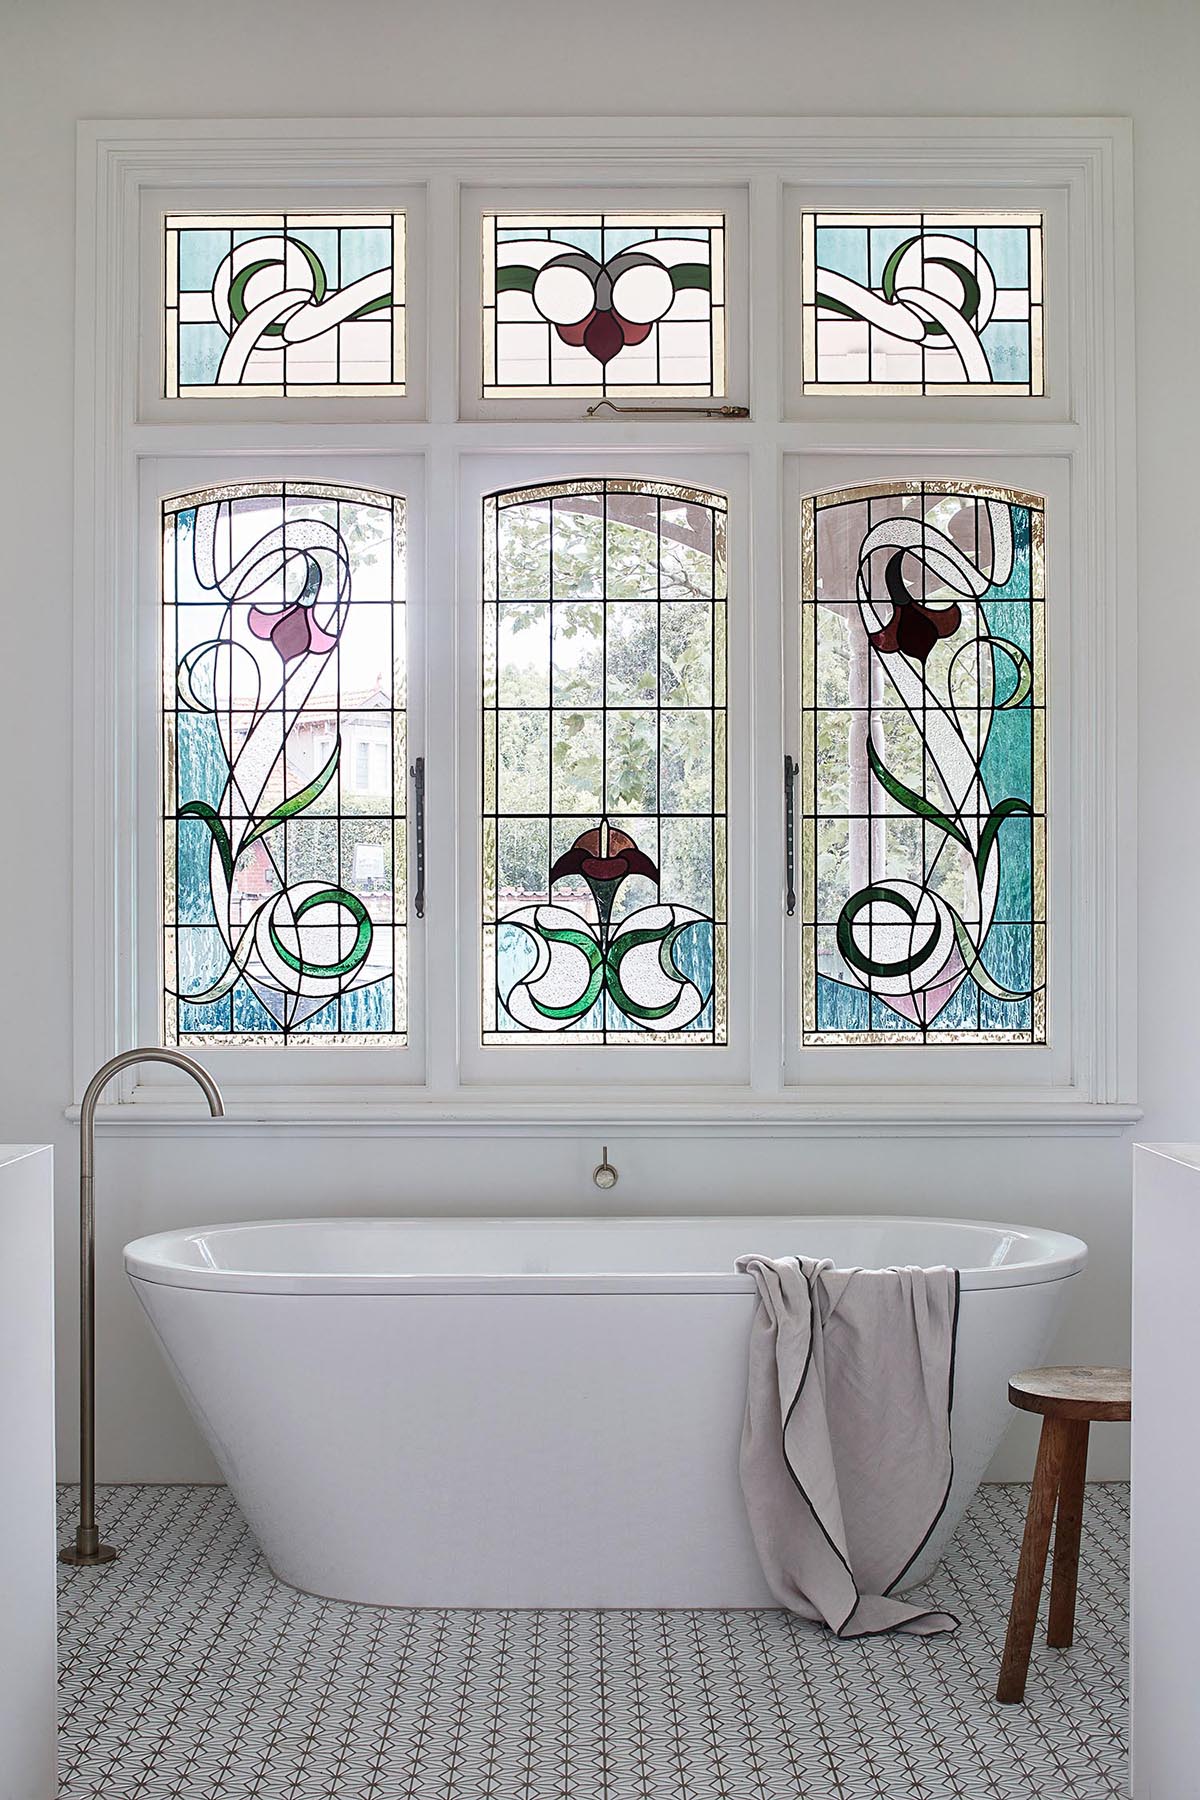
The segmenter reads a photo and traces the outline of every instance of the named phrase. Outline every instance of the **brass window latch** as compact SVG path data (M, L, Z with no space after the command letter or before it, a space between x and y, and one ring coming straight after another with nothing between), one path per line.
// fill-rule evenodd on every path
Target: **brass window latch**
M620 405L604 398L587 409L587 417L594 417L604 407L618 414L699 416L738 419L750 418L749 406L732 405L710 406L657 406Z

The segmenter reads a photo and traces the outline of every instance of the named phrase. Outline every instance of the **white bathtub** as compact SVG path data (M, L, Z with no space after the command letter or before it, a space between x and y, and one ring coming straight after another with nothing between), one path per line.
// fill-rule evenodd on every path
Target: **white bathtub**
M1043 1360L1086 1246L1063 1234L1001 1225L918 1219L761 1217L641 1220L329 1220L268 1222L169 1232L128 1244L125 1265L193 1413L277 1577L319 1595L388 1606L769 1606L738 1488L738 1454L754 1288L731 1267L743 1252L831 1257L840 1267L949 1264L963 1271L952 1426L956 1475L942 1522L911 1573L915 1583L931 1571L993 1454L1007 1422L1006 1376Z

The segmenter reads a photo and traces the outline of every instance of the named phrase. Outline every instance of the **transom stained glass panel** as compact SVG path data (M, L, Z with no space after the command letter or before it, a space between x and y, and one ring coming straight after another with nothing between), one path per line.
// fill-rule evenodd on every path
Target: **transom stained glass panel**
M686 487L621 480L571 482L499 493L483 502L483 1041L490 1044L723 1044L726 1040L726 508L720 496Z
M849 489L804 501L802 614L803 1036L806 1044L1044 1043L1046 926L1043 515L1037 496L973 484L930 481Z
M713 397L725 389L724 217L720 214L483 214L483 394L484 398Z
M404 214L235 214L167 216L165 228L165 393L168 398L393 395L405 392Z
M802 218L803 312L803 380L806 393L922 395L984 394L1041 395L1043 388L1042 214L982 213L803 213Z
M404 1042L406 1015L404 508L401 500L377 492L302 483L257 483L192 493L163 503L164 855L164 1041L171 1044L302 1045Z

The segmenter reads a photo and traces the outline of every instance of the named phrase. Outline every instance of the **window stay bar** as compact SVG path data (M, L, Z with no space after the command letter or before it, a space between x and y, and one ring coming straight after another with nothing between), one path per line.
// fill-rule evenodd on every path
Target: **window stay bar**
M606 398L587 408L587 417L594 417L604 407L620 414L633 414L649 416L667 414L737 419L750 418L749 406L732 405L710 406L619 405Z

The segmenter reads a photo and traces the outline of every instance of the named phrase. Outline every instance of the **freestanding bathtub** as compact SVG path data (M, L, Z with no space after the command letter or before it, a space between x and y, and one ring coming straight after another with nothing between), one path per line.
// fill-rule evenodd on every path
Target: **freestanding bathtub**
M956 1475L940 1525L910 1574L913 1585L931 1572L981 1478L1007 1423L1006 1376L1043 1359L1087 1247L1077 1239L1038 1229L925 1219L759 1217L590 1220L328 1220L261 1222L168 1232L128 1244L124 1262L183 1393L274 1573L297 1588L352 1602L404 1606L770 1606L739 1492L738 1459L754 1286L732 1269L739 1253L830 1257L839 1267L958 1266L962 1276L952 1428Z

